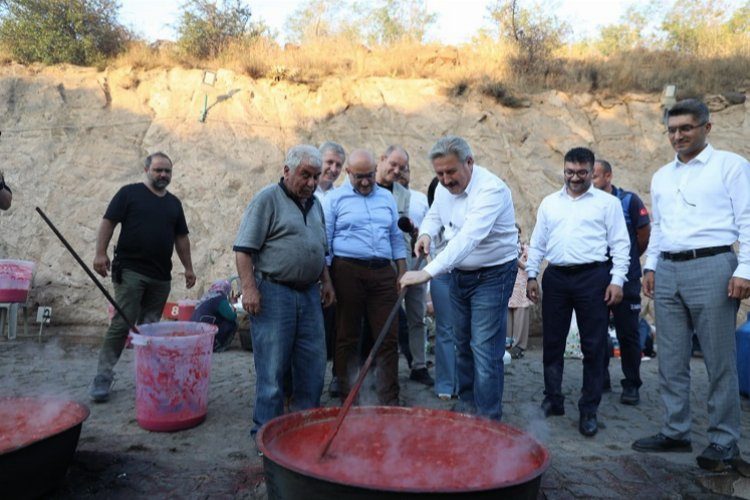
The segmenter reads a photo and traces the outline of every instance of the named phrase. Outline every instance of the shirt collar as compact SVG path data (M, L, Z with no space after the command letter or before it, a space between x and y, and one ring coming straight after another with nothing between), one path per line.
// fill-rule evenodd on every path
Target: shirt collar
M310 209L314 203L315 196L314 195L308 198L304 206L301 204L299 199L291 193L288 190L284 183L284 178L282 177L280 178L279 185L285 194L301 209L303 213L307 213Z
M558 194L562 197L566 197L572 200L575 199L579 199L586 196L594 196L593 190L597 189L593 186L593 182L589 187L589 189L580 196L576 198L574 198L568 194L566 185L564 183L562 188Z
M468 195L475 189L479 182L476 180L479 175L479 171L480 167L475 163L472 168L471 177L463 194Z
M694 158L687 163L681 162L675 153L674 166L676 167L694 164L697 163L703 165L707 164L714 150L710 144L706 144L705 148Z

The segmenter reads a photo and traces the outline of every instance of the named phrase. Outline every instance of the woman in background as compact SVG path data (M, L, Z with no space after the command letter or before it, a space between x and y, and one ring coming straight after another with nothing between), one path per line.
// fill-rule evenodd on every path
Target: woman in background
M219 352L226 350L229 346L237 329L237 315L229 300L229 295L231 291L231 285L229 281L225 280L220 280L213 283L209 289L203 296L198 303L189 321L202 322L217 325L218 331L214 339L213 352Z
M507 334L511 335L506 341L506 345L510 350L510 354L513 359L517 359L522 358L527 347L529 331L529 308L533 303L526 297L526 286L527 282L526 263L528 256L528 245L522 241L521 235L522 231L520 226L516 224L518 232L518 270L513 292L508 305L509 309L507 317Z

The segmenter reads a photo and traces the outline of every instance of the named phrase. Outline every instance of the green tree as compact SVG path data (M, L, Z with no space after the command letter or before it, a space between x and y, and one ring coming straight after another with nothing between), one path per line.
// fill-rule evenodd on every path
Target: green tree
M386 45L405 40L420 42L424 41L425 36L429 27L434 24L437 18L436 14L428 11L423 0L382 0L374 5L368 3L359 5L359 9L363 18L364 34L369 43Z
M203 59L215 57L231 43L256 38L267 33L268 29L264 25L251 23L251 8L239 0L224 0L220 2L213 0L188 0L181 8L181 16L177 24L178 40L178 45L186 54Z
M533 72L543 68L552 57L554 52L562 46L571 30L570 25L555 15L550 13L555 11L555 5L535 3L527 8L522 7L519 0L498 0L488 7L488 12L495 25L495 29L499 38L509 42L517 48L518 54L514 61L515 68L522 72Z
M285 30L290 41L296 43L302 43L318 38L331 37L350 34L353 38L360 39L360 33L345 19L350 11L350 7L345 0L309 0L301 5L286 19Z
M645 4L633 4L629 6L621 17L619 23L607 25L601 28L596 45L603 54L608 55L624 51L652 46L655 42L654 37L649 34L655 24L653 20L664 15L659 12L661 6L658 0Z
M120 6L116 0L4 0L0 5L0 42L22 63L40 62L51 64L66 62L81 65L93 65L100 64L107 58L115 55L124 49L126 44L133 36L116 20Z
M728 20L728 15L731 11L724 0L704 0L676 4L665 16L661 27L666 36L666 45L668 49L695 54L700 52L705 44L714 45L710 41L721 37L722 32L726 33L726 24Z

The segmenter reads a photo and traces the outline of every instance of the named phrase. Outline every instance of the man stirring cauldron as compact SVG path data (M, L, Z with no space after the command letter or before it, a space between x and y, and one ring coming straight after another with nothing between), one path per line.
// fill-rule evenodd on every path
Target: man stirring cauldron
M252 433L254 438L262 425L284 412L284 375L291 370L293 390L291 404L293 412L319 406L326 364L326 350L321 301L326 308L336 300L325 262L327 247L321 203L314 194L322 168L321 154L316 147L308 145L297 145L288 150L281 180L276 184L269 185L256 194L246 209L233 247L242 289L242 305L251 317L253 351L256 374L256 386Z
M423 221L415 251L417 255L429 255L431 244L443 228L447 245L423 270L407 272L400 281L402 287L419 284L447 272L451 273L450 289L454 320L453 325L456 347L459 403L455 409L474 413L500 421L502 414L502 398L504 382L503 363L508 303L513 290L517 269L517 233L511 191L503 181L488 170L475 164L470 145L461 137L447 136L438 140L428 155L440 182L435 192L434 202Z
M145 158L146 180L142 183L129 184L121 188L111 201L101 222L97 236L96 253L93 265L95 271L105 278L111 269L116 301L127 317L127 321L118 314L113 318L100 351L97 374L90 390L90 397L95 402L107 402L114 379L113 368L120 356L125 344L128 332L128 321L140 323L159 321L171 287L172 252L174 248L185 269L186 288L192 288L197 278L193 271L187 225L180 200L166 190L172 178L172 161L165 153L157 152ZM107 249L117 223L121 225L121 232L114 253L114 261L110 264Z

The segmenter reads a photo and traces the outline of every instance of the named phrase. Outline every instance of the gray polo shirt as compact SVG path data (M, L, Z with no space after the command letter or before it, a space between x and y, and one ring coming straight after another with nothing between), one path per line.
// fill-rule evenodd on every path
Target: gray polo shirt
M267 186L255 195L246 209L234 245L233 250L252 254L256 273L260 272L277 281L293 283L301 285L317 281L323 269L327 247L322 207L317 198L313 195L304 207L291 197L281 181L280 183Z

